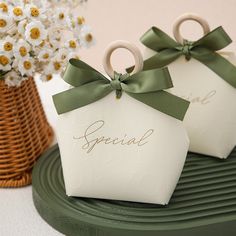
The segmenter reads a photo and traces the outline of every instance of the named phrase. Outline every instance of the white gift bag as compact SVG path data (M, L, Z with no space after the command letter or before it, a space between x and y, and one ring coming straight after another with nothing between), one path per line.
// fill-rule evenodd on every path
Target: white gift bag
M189 144L189 140L182 121L161 112L146 105L124 93L120 99L115 99L115 94L113 92L101 99L87 105L66 113L60 114L56 125L56 133L60 150L66 193L69 196L87 197L130 201L163 204L167 204L175 188L183 168ZM137 63L136 72L142 68L142 61L141 54L137 48L124 41L119 41L107 48L104 67L108 74L112 76L114 73L109 62L112 51L120 47L126 48L134 54Z
M227 158L234 147L236 142L236 89L204 64L193 58L188 61L182 56L168 65L169 70L173 81L174 87L169 90L172 93L188 100L191 102L189 109L184 120L184 124L188 132L190 140L190 151L220 158ZM203 27L205 35L209 32L209 27L206 21L195 15L190 14L179 17L174 25L174 35L177 41L181 43L184 42L179 32L180 24L186 20L194 20L200 23ZM236 58L234 52L218 52L234 65L236 62ZM145 47L144 56L145 59L149 58L158 52Z

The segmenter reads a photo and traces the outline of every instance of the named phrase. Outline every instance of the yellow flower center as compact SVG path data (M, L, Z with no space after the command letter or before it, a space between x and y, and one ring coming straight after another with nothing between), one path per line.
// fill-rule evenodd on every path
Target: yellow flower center
M15 7L13 10L14 15L18 16L22 16L23 14L23 12L21 8L19 7Z
M85 23L85 21L84 17L78 17L77 20L78 25L81 25Z
M7 4L3 3L0 3L0 10L1 8L3 12L8 12L8 8Z
M59 16L60 21L61 20L64 19L65 16L64 13L60 13Z
M51 75L53 74L48 74L50 75L46 75L46 79L47 81L51 80L53 76Z
M22 45L19 49L20 55L23 57L27 55L27 49L23 46Z
M36 17L40 16L39 15L39 9L35 7L31 7L30 9L31 13L31 16Z
M44 59L48 59L49 58L49 54L47 53L46 52L43 56Z
M5 65L9 64L9 60L6 56L2 55L0 57L0 64L4 66L7 66Z
M7 51L11 51L13 47L13 44L9 42L6 42L4 45L4 50Z
M0 19L0 27L2 27L2 28L6 26L7 24L7 23L4 19Z
M30 31L30 37L33 39L38 39L40 36L40 30L39 29L35 27L36 28L32 28Z
M27 70L31 69L32 65L30 61L24 61L23 65L26 70Z
M76 48L76 42L74 40L70 40L69 43L69 47L72 48Z
M61 68L61 64L59 62L55 62L53 63L54 67L55 70L59 70Z
M90 33L85 36L85 40L88 42L91 42L93 39L92 33L91 35Z

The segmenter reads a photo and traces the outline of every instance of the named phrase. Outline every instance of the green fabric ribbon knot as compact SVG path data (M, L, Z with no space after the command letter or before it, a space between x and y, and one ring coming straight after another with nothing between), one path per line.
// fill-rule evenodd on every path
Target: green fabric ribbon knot
M113 80L109 80L99 72L85 63L79 60L71 59L63 76L63 80L74 87L66 91L53 95L54 104L58 114L65 113L92 103L106 96L110 93L115 90L117 98L120 98L122 91L137 100L155 109L182 121L189 106L189 102L181 98L162 90L173 87L169 72L167 68L150 70L139 72L133 75L127 74L122 75L115 72Z
M193 42L185 40L183 46L182 46L179 48L182 52L186 59L186 60L190 60L191 58L191 50L193 47Z
M125 74L123 75L119 73L115 72L114 73L114 79L110 81L111 86L115 91L116 89L116 97L117 99L121 98L122 94L122 88L121 84L123 80L124 81L129 75L130 74Z
M220 26L202 37L198 40L194 42L185 41L183 45L177 42L161 30L155 27L153 27L146 32L141 38L141 42L147 47L157 52L158 53L148 59L144 63L144 70L148 70L156 68L160 68L166 66L174 61L180 57L184 55L187 60L193 58L199 61L205 65L214 72L231 85L236 88L236 67L226 59L216 52L217 51L229 45L232 41L228 35L221 26ZM128 73L133 67L127 69Z

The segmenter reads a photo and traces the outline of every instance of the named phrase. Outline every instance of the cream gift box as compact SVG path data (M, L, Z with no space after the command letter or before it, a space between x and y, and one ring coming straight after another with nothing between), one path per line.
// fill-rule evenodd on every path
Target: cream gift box
M56 130L61 156L66 191L67 195L71 196L99 198L132 201L161 204L167 204L175 188L183 168L189 144L189 140L182 121L146 105L124 93L120 99L115 99L115 93L111 92L110 94L94 102L87 105L59 115L56 126ZM129 49L136 57L136 62L141 63L140 54L136 47L122 41L119 41L109 47L106 54L108 58L112 51L118 47L123 47ZM104 68L111 75L111 67L108 62Z
M169 91L192 102L184 120L184 124L188 132L190 140L190 151L202 154L213 156L220 158L227 158L234 147L236 142L236 92L235 87L225 81L217 74L199 61L193 58L187 61L183 55L169 64L168 67L173 81L174 87ZM205 34L209 33L209 27L206 21L195 15L187 15L189 14L179 17L174 26L174 34L177 41L182 42L182 38L179 33L179 27L182 22L189 19L198 21L203 27ZM221 55L234 65L236 61L235 54L231 52L220 52ZM144 55L146 59L158 53L148 48L145 48Z

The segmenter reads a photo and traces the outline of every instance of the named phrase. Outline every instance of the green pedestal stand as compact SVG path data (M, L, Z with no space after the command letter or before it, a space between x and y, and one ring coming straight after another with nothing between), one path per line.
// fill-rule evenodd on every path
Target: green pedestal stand
M66 197L65 192L59 150L57 146L54 146L40 158L33 171L33 197L35 206L42 218L49 224L57 230L66 235L77 236L236 236L236 148L227 160L221 160L195 154L189 154L180 180L169 205L164 207L157 205L85 198Z

